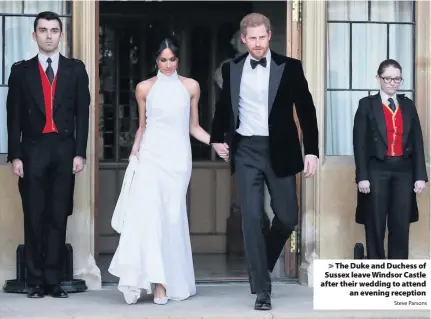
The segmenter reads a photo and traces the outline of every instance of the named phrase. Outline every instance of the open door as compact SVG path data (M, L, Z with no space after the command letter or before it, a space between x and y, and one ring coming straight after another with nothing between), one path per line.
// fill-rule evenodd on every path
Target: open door
M302 60L302 46L301 42L302 30L301 16L302 16L302 0L293 0L287 1L286 30L286 56ZM298 278L298 265L300 249L300 243L299 243L301 236L300 232L302 220L301 207L301 175L300 172L297 176L298 215L298 224L285 246L285 270L287 278ZM302 134L297 116L295 110L294 114L299 136L299 139L302 143Z

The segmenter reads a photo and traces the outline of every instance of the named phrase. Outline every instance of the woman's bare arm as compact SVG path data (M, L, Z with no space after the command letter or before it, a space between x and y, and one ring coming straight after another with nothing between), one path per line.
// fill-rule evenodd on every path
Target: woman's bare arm
M154 83L154 79L150 79L137 84L135 94L139 109L139 126L136 132L135 137L134 143L132 149L132 154L139 152L140 143L146 126L146 99L151 88Z
M189 78L185 78L182 80L184 85L188 91L191 97L190 129L190 135L194 137L201 142L205 144L210 145L210 136L199 124L199 118L198 107L200 96L200 87L198 82Z

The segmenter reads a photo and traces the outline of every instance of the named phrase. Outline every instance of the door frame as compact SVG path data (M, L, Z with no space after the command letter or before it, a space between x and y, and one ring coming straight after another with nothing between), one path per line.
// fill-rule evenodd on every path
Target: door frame
M95 108L94 112L95 114L94 125L95 129L94 136L94 143L95 147L94 152L94 196L95 194L94 203L94 237L93 241L94 249L94 258L97 266L98 265L99 259L100 242L99 239L100 230L99 221L100 200L99 191L99 153L98 155L100 138L99 137L99 128L100 122L99 115L100 104L99 89L100 85L99 72L99 59L100 55L99 46L99 36L100 14L100 2L95 0L95 15L94 19L95 27L95 58L95 94L94 98L95 104Z
M100 105L99 90L100 83L99 74L99 36L100 14L100 1L95 1L95 15L94 19L95 27L95 44L96 48L95 57L95 68L96 72L95 81L95 86L96 90L94 98L95 102L95 126L96 130L94 136L95 147L94 162L94 192L95 196L94 201L94 257L97 265L99 261L100 242L99 240L100 230L100 214L99 177L99 163L98 148L100 140L99 135L99 103ZM291 57L302 60L302 0L286 0L286 56ZM284 277L295 279L299 278L301 226L302 221L301 210L301 188L302 186L301 173L296 175L297 185L298 209L298 225L291 237L286 243L284 250ZM295 110L294 112L295 122L297 126L300 141L302 142L302 133Z
M302 0L289 0L285 3L287 4L286 25L286 56L301 60L302 60ZM298 206L298 222L295 230L287 241L284 250L285 250L284 259L284 270L287 277L296 279L299 277L300 255L300 246L302 217L301 200L302 202L301 192L302 184L301 173L296 174ZM298 131L298 136L301 143L302 143L302 132L295 108L294 109L294 118Z

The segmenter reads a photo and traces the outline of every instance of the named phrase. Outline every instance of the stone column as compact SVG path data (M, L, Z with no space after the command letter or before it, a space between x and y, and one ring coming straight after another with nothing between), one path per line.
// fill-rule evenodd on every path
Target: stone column
M304 179L302 186L302 206L303 214L301 234L301 260L299 272L299 279L300 283L312 287L313 283L313 260L320 257L320 241L319 237L320 229L319 225L320 213L319 205L320 207L319 192L321 171L325 153L324 148L324 117L325 95L325 77L326 57L325 53L326 43L326 2L322 1L303 1L303 33L302 37L303 49L303 64L305 73L316 108L319 127L319 133L320 157L316 174L314 178L310 179Z
M74 203L74 211L68 222L68 227L67 240L72 246L74 250L74 278L85 280L90 290L101 288L101 273L95 262L94 255L94 235L95 179L95 163L98 159L95 150L95 134L97 134L97 129L95 126L95 100L97 92L95 85L97 76L96 71L96 27L96 1L74 1L73 3L73 57L81 60L85 63L86 69L89 75L90 83L91 103L90 107L89 132L87 154L87 162L84 171L78 174L76 181Z

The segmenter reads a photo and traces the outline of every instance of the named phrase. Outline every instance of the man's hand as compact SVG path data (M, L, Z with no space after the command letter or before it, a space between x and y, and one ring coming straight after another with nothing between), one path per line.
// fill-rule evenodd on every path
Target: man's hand
M85 161L83 157L79 156L76 156L73 160L73 174L77 174L83 170L85 165Z
M418 180L420 181L416 181L414 185L414 192L418 194L422 192L424 189L425 191L426 185L425 181Z
M316 171L317 165L317 157L313 155L307 155L305 156L304 167L304 173L306 174L305 176L306 178L314 176Z
M370 193L370 182L367 180L363 180L365 181L360 181L358 184L358 188L360 192L366 194Z
M23 164L21 160L19 159L14 159L12 162L12 168L13 174L14 174L22 178L23 178L24 174L23 168Z
M217 154L224 160L227 162L228 160L229 162L229 148L227 144L228 143L213 143L212 145Z

